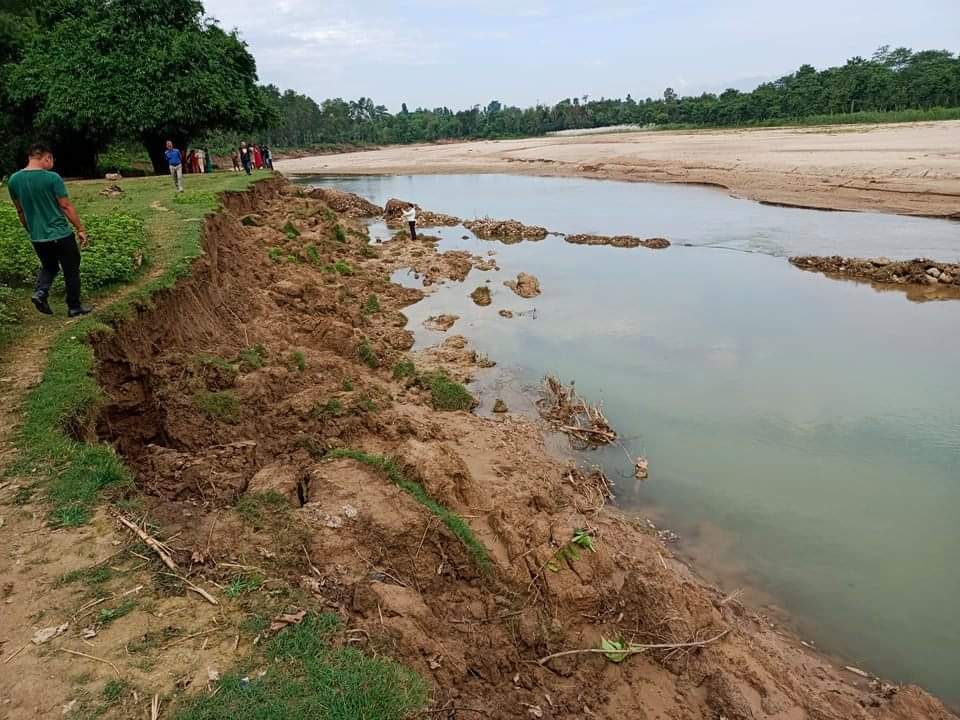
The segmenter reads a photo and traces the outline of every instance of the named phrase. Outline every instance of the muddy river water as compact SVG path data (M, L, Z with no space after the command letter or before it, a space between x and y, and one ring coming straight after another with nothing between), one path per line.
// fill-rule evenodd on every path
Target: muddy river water
M440 250L495 251L501 271L472 272L464 284L448 283L406 312L420 345L436 343L444 334L423 330L422 321L441 312L462 316L453 329L500 363L497 371L480 382L487 405L500 395L518 410L544 373L553 372L602 404L632 453L648 455L652 473L644 484L619 476L628 469L621 449L587 456L608 466L621 507L641 512L680 534L679 547L703 574L730 590L745 587L747 603L773 605L786 612L801 636L850 663L900 682L917 682L955 706L960 705L960 301L916 303L903 294L796 270L784 258L791 254L836 254L904 258L920 256L955 262L960 258L960 223L865 213L832 213L762 206L709 188L518 176L448 176L303 178L304 182L341 187L381 204L393 196L460 217L512 218L558 231L668 237L675 245L663 251L570 245L558 237L512 245L478 239L461 227L428 230L441 237ZM544 293L533 300L522 300L501 283L521 271L538 276ZM467 294L489 279L493 306L475 307ZM386 227L374 224L370 234L386 239ZM509 320L498 316L500 308L523 314Z

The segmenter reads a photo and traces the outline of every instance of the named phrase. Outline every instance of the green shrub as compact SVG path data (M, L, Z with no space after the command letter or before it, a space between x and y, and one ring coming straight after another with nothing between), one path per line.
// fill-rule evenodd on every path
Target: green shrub
M418 382L431 392L431 404L435 409L452 411L459 410L469 411L478 404L473 396L469 393L463 385L453 380L443 370L421 375Z
M345 378L342 382L342 386L343 390L349 392L353 390L354 386L352 380L349 378Z
M275 247L270 247L267 251L268 257L273 264L281 264L284 260L285 257L284 252L281 248Z
M212 419L221 421L231 424L236 424L240 418L240 402L230 391L215 391L213 392L202 392L195 396L194 401L197 407Z
M145 225L141 219L125 214L117 212L103 215L90 215L85 218L90 240L89 246L82 253L82 276L85 289L94 290L117 283L130 281L137 275L144 262L147 241ZM35 280L39 261L26 233L20 225L15 210L11 205L0 203L0 281L11 286L31 286ZM58 285L63 282L60 276Z
M339 243L345 243L347 240L347 236L345 231L343 227L339 224L337 224L334 229L335 240Z
M349 263L343 260L337 260L333 265L334 271L342 275L353 275L353 270Z
M287 237L287 238L292 240L300 236L300 231L294 226L292 222L289 221L283 226L282 231Z
M316 405L313 409L312 414L316 417L322 419L333 417L341 417L344 413L344 409L342 403L336 399L330 399L325 403Z
M360 360L370 368L375 369L380 366L380 361L378 356L367 339L364 339L358 347L357 353Z

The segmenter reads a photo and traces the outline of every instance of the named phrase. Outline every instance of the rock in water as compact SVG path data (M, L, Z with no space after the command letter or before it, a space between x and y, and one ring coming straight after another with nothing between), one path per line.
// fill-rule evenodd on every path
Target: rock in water
M520 273L515 280L506 281L503 283L518 295L524 298L532 298L538 296L541 292L539 280L534 276L524 273Z
M508 408L506 404L503 400L498 398L495 403L493 410L493 412L498 413L508 413Z
M648 462L647 458L643 456L638 456L635 461L635 477L642 480L648 478Z

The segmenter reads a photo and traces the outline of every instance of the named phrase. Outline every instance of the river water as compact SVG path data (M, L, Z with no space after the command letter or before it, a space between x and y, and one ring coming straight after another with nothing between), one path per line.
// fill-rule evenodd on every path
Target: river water
M901 682L916 682L956 706L960 700L960 301L912 302L906 295L796 270L784 258L792 254L840 254L897 258L921 256L956 262L960 255L960 224L869 213L831 213L763 206L708 188L521 176L478 175L303 178L306 183L338 186L381 204L393 196L460 217L514 218L557 231L668 237L676 245L663 251L570 245L558 237L512 245L480 240L461 227L426 230L441 237L440 250L495 251L501 272L472 272L464 284L448 283L406 312L420 347L444 337L421 327L424 318L443 312L462 316L453 329L500 363L499 372L485 380L484 396L502 395L514 406L548 372L573 381L585 396L600 401L631 453L649 456L650 479L642 483L623 477L627 462L621 450L600 451L586 459L603 462L616 482L619 506L645 513L680 534L680 547L702 573L728 590L744 587L750 604L769 604L785 611L802 636L848 662ZM543 295L524 301L501 284L521 271L538 276ZM489 279L494 305L477 308L467 294ZM501 308L525 313L511 321L497 316ZM372 236L390 237L384 225L372 225Z

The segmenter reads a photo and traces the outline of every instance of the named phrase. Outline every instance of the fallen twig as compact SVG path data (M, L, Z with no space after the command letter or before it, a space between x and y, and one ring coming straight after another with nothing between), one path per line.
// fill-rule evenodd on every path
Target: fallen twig
M86 658L111 666L119 678L121 674L117 666L111 662L107 660L81 652L61 647L61 651L69 654Z
M3 662L7 664L25 650L32 643L29 641L12 654L7 657Z
M320 571L313 564L308 551L305 545L306 544L302 544L302 548L308 564L311 570L321 579L324 577Z
M159 694L155 694L152 701L151 706L151 720L158 720L160 713L160 706L161 706Z
M179 570L178 566L172 558L163 548L161 543L121 515L116 515L117 519L124 525L138 535L142 541L146 543L158 556L165 565L175 572Z
M219 605L219 602L203 588L193 583L187 578L175 573L162 573L165 575L177 578L183 582L188 586L187 589L198 594L214 606Z
M638 644L630 644L622 650L613 650L597 648L578 649L558 652L539 659L537 663L542 666L551 660L560 657L577 654L600 654L621 656L625 658L631 655L641 654L651 650L673 650L703 647L717 641L728 634L731 630L727 629L709 639L682 643Z

